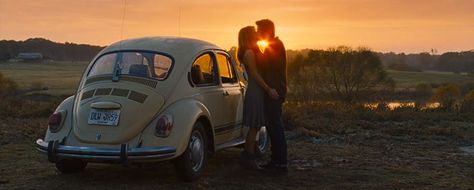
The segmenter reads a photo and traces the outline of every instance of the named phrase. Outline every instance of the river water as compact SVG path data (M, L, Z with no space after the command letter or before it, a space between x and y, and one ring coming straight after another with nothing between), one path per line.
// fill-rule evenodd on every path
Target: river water
M419 103L418 104L415 102L409 102L393 101L395 102L391 102L377 103L378 102L372 103L365 103L364 106L368 108L375 109L384 104L386 105L384 106L390 110L394 110L400 108L414 108L418 106L421 109L434 109L440 107L440 103L439 102Z

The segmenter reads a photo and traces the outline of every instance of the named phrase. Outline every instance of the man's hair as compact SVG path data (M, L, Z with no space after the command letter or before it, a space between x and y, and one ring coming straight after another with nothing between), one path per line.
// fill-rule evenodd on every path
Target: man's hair
M256 21L256 24L259 29L263 32L270 35L270 37L274 37L275 35L275 28L274 24L271 20L267 19L261 19L263 20Z

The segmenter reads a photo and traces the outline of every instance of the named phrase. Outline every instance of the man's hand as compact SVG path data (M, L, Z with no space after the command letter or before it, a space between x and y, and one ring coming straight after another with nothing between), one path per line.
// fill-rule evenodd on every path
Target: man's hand
M267 92L270 97L275 100L278 100L279 99L279 95L277 91L275 89L271 88L267 90Z

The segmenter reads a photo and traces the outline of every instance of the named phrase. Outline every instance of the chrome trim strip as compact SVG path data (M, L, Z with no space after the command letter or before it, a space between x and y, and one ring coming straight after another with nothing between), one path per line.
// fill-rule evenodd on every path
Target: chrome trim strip
M215 149L217 150L221 150L226 148L233 147L238 145L243 144L245 143L245 139L242 137L235 139L229 142L228 142L222 144L216 145Z
M214 132L216 135L220 135L226 133L242 128L242 123L240 122L232 122L230 123L225 125L217 126L214 128Z
M54 157L59 159L64 158L73 158L86 160L93 161L97 160L102 161L123 161L121 155L123 154L120 148L115 149L113 148L104 148L86 147L82 147L62 145L57 145L57 149L51 150L55 153ZM158 160L173 157L176 153L176 148L167 146L162 146L160 147L129 148L125 151L126 157L126 161L139 161ZM36 147L40 152L48 154L48 149L49 143L42 140L41 138L36 141Z

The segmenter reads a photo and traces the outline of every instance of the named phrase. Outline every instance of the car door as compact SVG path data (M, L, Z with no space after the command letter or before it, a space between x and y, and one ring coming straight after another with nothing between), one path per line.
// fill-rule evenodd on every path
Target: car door
M191 68L191 75L190 77L193 85L199 92L196 97L204 104L209 111L210 115L210 119L212 122L215 134L215 144L221 144L227 142L228 137L224 135L224 127L229 126L229 121L226 110L226 98L220 82L215 55L211 50L202 54L195 59Z
M242 114L243 106L243 91L237 76L236 69L230 57L226 52L222 51L216 51L216 58L219 71L219 76L223 93L224 98L225 116L228 124L225 129L225 137L230 140L236 139L241 136L242 125L241 125L243 113Z

